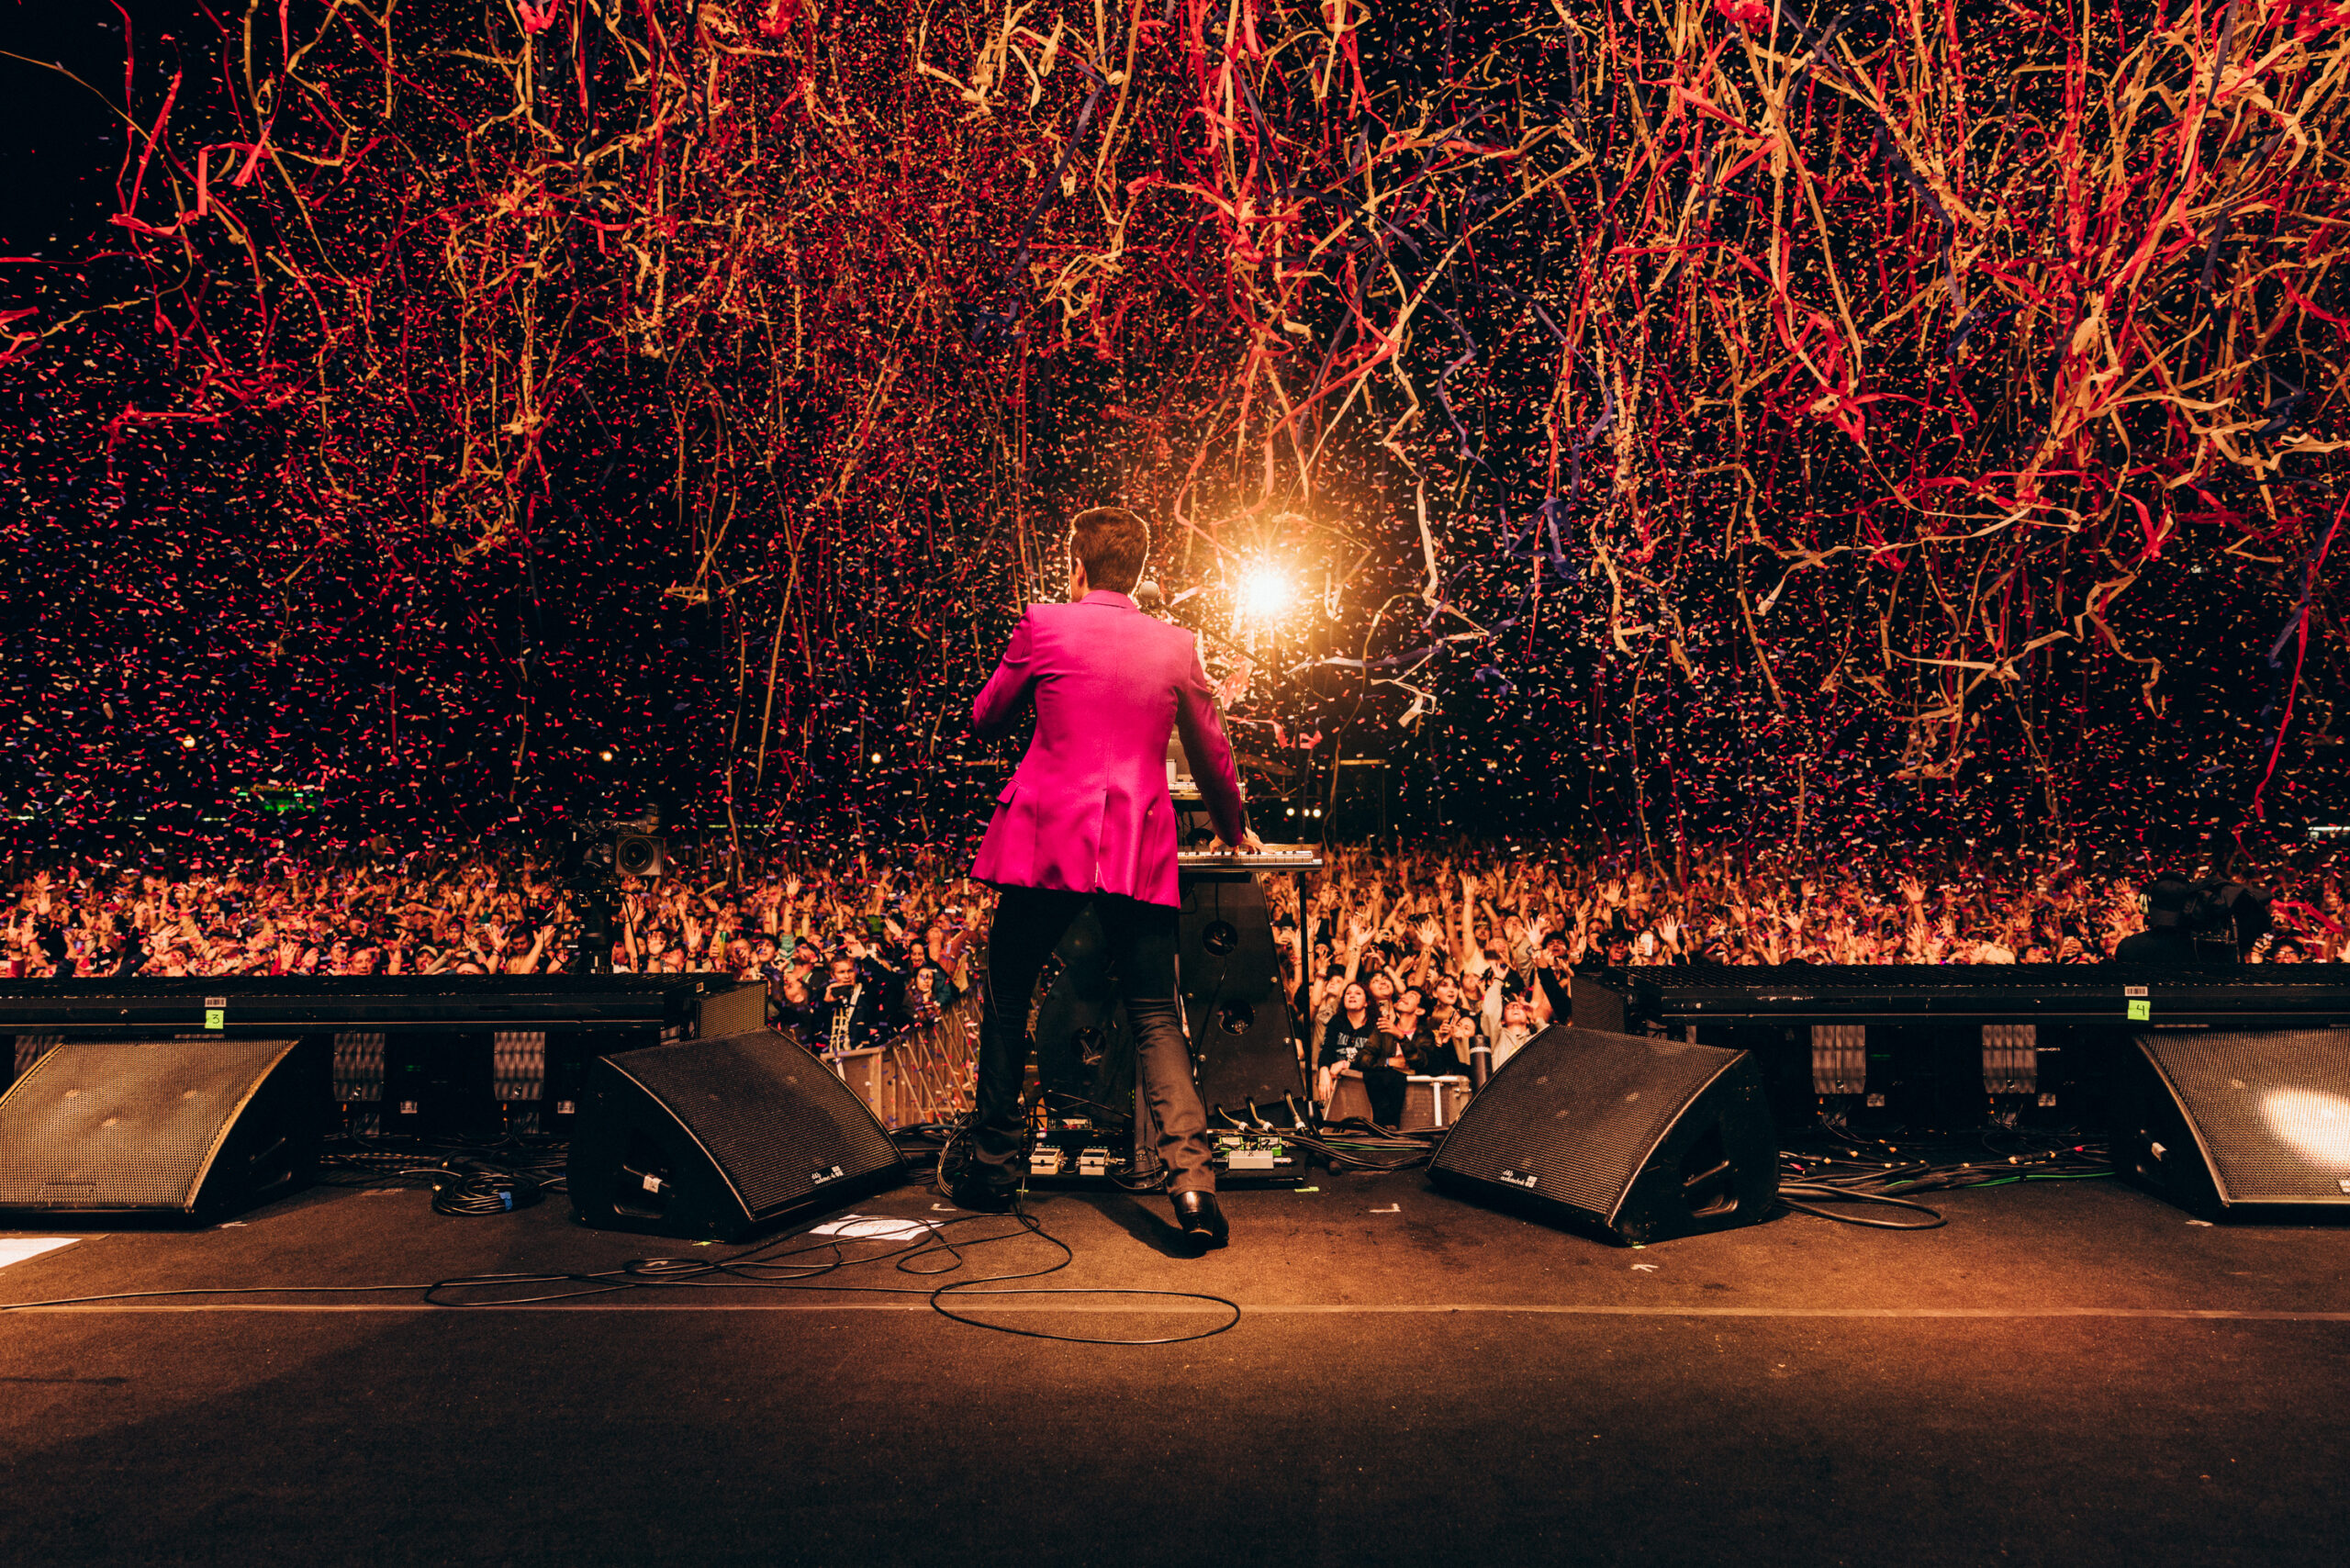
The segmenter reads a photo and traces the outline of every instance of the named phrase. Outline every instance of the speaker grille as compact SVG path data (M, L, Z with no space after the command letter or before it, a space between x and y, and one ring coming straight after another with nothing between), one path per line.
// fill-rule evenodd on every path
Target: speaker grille
M1489 1182L1497 1179L1529 1194L1611 1218L1651 1150L1688 1104L1739 1058L1734 1051L1662 1039L1643 1038L1556 1025L1526 1045L1482 1092L1439 1150L1437 1167Z
M223 1040L200 1042L89 1041L48 1051L0 1100L0 1207L50 1206L98 1209L185 1209L193 1204L215 1146L252 1092L296 1045L289 1040Z
M843 1175L862 1175L895 1163L895 1148L845 1084L794 1041L769 1030L724 1038L646 1048L609 1058L658 1100L701 1141L755 1218L800 1201L838 1166Z
M2340 1203L2350 1197L2350 1030L2143 1035L2137 1043L2170 1084L2207 1150L2222 1196L2231 1203Z
M62 1042L62 1035L47 1033L29 1033L16 1035L14 1045L14 1076L20 1078L29 1071L33 1064L44 1054Z

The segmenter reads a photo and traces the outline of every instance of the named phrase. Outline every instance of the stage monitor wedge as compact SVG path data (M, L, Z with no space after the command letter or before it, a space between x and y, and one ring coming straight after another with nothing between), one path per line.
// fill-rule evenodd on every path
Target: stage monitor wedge
M885 1128L843 1080L790 1037L761 1029L726 1037L656 1047L600 1058L592 1066L567 1159L568 1188L576 1218L592 1226L699 1239L740 1240L901 1181L903 1165Z
M2350 1029L2148 1032L2135 1036L2123 1087L2114 1152L2117 1166L2128 1178L2203 1217L2284 1218L2322 1209L2344 1210L2332 1217L2350 1217Z
M1749 1053L1558 1025L1531 1039L1470 1102L1431 1163L1436 1184L1629 1244L1642 1244L1759 1223L1776 1206L1778 1147L1761 1074Z
M325 1050L293 1039L162 1039L65 1040L41 1055L0 1099L0 1212L143 1215L208 1221L280 1197L308 1184L327 1106Z

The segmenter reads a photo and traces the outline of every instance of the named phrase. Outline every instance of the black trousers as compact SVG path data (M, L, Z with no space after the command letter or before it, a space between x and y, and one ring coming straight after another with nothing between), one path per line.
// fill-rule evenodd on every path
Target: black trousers
M999 1165L1012 1161L1026 1141L1018 1101L1031 1046L1025 1025L1040 970L1087 902L1092 901L1103 929L1111 961L1136 1040L1138 1082L1159 1131L1158 1150L1173 1192L1213 1191L1212 1149L1178 1011L1175 968L1179 910L1120 896L1011 887L1003 889L990 927L978 1071L973 1146L979 1161Z

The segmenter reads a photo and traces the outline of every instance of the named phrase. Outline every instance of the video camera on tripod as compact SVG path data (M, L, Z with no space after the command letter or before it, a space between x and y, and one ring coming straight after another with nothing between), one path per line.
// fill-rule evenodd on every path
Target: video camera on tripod
M655 822L642 820L632 823L572 823L562 859L564 883L580 922L580 946L588 973L610 973L622 877L657 878L666 873L666 846Z
M2223 965L2242 962L2270 927L2269 895L2243 883L2215 879L2195 882L2172 872L2159 875L2143 890L2146 931L2124 940L2115 957L2127 960L2162 959L2202 965Z

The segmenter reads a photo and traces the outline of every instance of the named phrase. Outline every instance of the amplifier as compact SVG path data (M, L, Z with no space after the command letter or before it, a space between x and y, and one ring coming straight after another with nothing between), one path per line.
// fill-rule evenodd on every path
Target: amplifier
M668 976L211 977L41 980L0 982L0 1084L28 1070L45 1049L64 1041L141 1038L185 1032L219 1039L297 1038L331 1060L332 1130L468 1138L507 1133L564 1134L577 1111L589 1063L608 1053L757 1030L766 1023L766 988L714 974Z
M1613 968L1573 978L1573 1011L1577 1026L1639 1030L1649 1023L1739 1019L2023 1022L2087 1022L2104 1025L2307 1027L2350 1022L2350 965L2223 966L2203 969L2100 962L2082 965L1880 966L1665 966Z
M1574 977L1572 1016L1575 1026L1673 1038L1754 1052L1780 1126L1800 1127L1819 1114L1912 1126L1978 1126L1988 1117L2078 1122L2105 1116L2131 1036L2142 1032L2320 1028L2350 1025L2350 965L2173 967L2107 963L2017 966L1667 966L1613 968Z

